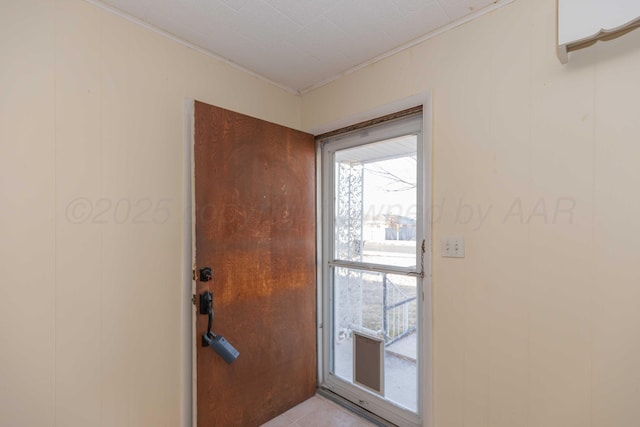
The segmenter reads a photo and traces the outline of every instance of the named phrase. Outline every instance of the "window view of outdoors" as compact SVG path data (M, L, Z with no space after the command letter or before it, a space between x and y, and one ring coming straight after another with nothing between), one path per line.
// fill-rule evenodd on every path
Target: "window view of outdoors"
M336 209L335 216L336 236L335 255L337 259L406 267L416 266L416 229L417 201L416 176L417 172L416 149L416 135L404 137L336 152Z
M416 249L417 223L417 136L410 135L335 152L334 164L335 174L334 255L337 260L397 267L415 267L417 263ZM415 277L351 268L333 268L334 296L334 373L347 381L353 380L353 331L362 332L383 340L385 347L384 357L385 398L400 406L417 412L417 369L416 365L417 339L417 281Z

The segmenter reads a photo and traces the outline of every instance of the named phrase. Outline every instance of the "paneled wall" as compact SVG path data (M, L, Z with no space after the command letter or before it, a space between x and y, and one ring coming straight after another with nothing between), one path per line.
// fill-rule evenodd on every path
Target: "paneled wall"
M4 0L0 6L0 426L177 426L188 419L190 383L186 367L183 291L184 152L183 139L184 98L192 98L296 128L312 129L431 89L433 94L433 206L438 207L433 226L434 392L435 426L629 426L640 417L640 377L639 288L640 206L634 185L640 181L637 101L640 97L640 31L575 53L566 67L556 60L556 0L520 0L309 93L300 98L80 0ZM441 236L463 234L466 239L466 259L444 259L437 256Z
M292 127L299 127L299 98L256 78L80 0L3 0L0 4L0 425L13 427L76 426L179 426L190 418L190 374L186 369L191 358L186 342L183 281L184 176L184 98L192 98Z
M303 96L303 128L312 129L430 89L433 95L433 239L434 414L436 427L510 427L631 426L640 418L640 328L640 285L640 204L636 188L640 181L638 100L640 96L640 31L572 54L569 65L561 65L556 56L556 0L517 0L511 4ZM460 234L466 238L465 259L440 258L440 238Z

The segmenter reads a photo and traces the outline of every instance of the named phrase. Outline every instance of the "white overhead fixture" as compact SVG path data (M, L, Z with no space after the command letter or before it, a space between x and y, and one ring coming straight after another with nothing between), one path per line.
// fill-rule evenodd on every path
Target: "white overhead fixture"
M640 27L640 0L558 0L558 57L562 63L568 63L568 53L577 50L590 46L600 40L607 40L615 38L635 28Z

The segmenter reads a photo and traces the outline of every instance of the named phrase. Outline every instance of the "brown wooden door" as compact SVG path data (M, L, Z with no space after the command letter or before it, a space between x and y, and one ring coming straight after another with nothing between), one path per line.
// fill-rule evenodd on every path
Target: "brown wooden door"
M197 425L201 427L258 426L313 395L316 387L315 186L315 149L312 135L202 103L195 102L195 196L196 264L198 268L212 267L212 280L208 282L197 281L196 292L212 291L214 312L213 331L223 336L241 353L230 366L209 347L202 347L200 341L207 328L207 316L196 313L197 383Z

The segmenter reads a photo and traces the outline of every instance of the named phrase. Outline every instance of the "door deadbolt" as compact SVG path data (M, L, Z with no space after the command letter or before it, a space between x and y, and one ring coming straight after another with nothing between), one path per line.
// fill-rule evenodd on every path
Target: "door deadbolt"
M212 280L212 270L209 266L204 268L200 269L199 274L200 272L200 281L203 282L207 282Z

